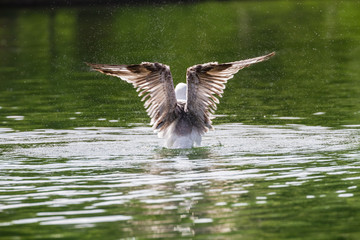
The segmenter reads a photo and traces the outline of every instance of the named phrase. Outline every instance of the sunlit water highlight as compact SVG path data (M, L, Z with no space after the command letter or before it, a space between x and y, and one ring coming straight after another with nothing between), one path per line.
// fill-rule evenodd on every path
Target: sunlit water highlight
M144 236L161 237L192 236L203 231L217 233L231 232L243 228L237 224L245 219L242 212L250 225L254 220L253 212L259 211L267 224L280 224L278 216L284 216L288 211L298 214L296 208L300 204L311 213L314 201L327 202L327 207L332 208L343 202L342 208L347 208L346 199L358 199L358 186L360 178L359 149L359 131L358 127L338 129L291 124L282 126L258 126L238 124L216 125L216 131L205 135L203 142L204 147L185 150L169 150L161 147L162 142L148 127L122 128L79 128L72 130L56 130L48 129L20 132L1 128L0 143L3 147L0 170L0 211L2 216L0 227L8 229L35 224L39 227L54 226L67 226L74 229L91 228L99 224L111 224L125 230L118 232L119 236L131 236L136 229L140 229ZM51 236L50 232L45 231L41 237ZM276 207L278 203L283 204L281 208ZM64 237L66 233L57 233Z

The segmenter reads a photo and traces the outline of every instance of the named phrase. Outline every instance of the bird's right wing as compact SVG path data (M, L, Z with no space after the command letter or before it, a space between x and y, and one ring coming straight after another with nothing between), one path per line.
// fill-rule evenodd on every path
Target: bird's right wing
M155 130L161 131L166 125L171 123L175 117L174 114L177 104L173 83L173 81L169 67L165 64L144 62L143 63L134 65L117 65L95 64L87 63L91 68L104 74L117 77L133 85L137 90L140 96L144 95L141 101L145 101L144 105L151 120L151 124Z
M239 61L220 64L216 62L195 65L187 69L187 83L188 87L186 108L193 120L203 132L207 132L209 128L212 129L211 115L216 110L216 106L219 102L218 98L213 95L221 97L226 83L230 79L240 70L253 64L264 61L275 55L275 52L259 57Z

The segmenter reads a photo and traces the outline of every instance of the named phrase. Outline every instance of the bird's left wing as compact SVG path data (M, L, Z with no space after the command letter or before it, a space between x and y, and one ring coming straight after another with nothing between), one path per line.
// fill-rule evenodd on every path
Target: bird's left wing
M95 64L87 63L91 68L104 74L117 77L133 85L139 93L139 96L143 96L141 101L146 101L144 105L148 114L151 119L151 124L155 130L161 131L165 126L173 121L175 111L177 104L170 68L166 65L159 63L142 62L144 63L133 65L115 65Z
M188 87L186 109L190 114L194 122L196 122L202 133L208 131L208 129L212 129L211 115L216 110L216 106L219 102L218 98L213 95L221 97L226 83L230 79L240 70L253 64L264 61L275 55L275 52L262 56L240 61L219 64L216 62L195 65L187 69L187 83Z

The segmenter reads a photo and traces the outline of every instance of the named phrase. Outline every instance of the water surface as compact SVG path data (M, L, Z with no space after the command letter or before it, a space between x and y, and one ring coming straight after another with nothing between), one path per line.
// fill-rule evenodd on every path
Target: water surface
M182 237L189 239L358 239L360 216L359 194L360 174L359 154L360 110L359 3L355 1L310 1L204 2L189 4L138 5L68 8L0 9L0 239L178 239ZM227 62L261 55L273 51L278 52L274 58L241 71L228 83L214 120L216 130L204 136L203 147L186 150L171 150L162 148L162 141L151 131L145 111L131 86L114 78L90 72L84 62L123 64L157 61L170 65L175 83L185 80L186 68L194 64L212 61Z

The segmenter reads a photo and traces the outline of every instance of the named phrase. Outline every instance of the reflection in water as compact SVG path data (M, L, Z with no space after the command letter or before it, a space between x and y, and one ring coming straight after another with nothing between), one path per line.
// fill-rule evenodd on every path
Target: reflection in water
M202 159L213 158L212 155L211 148L209 147L196 147L198 148L186 149L174 149L162 148L158 150L156 150L157 154L153 157L156 159L172 158L177 157L182 157L186 159L194 160L195 159ZM217 146L212 146L215 147Z
M121 229L117 236L133 236L138 233L153 237L169 237L244 232L247 236L257 225L257 215L269 226L286 227L283 220L289 214L294 214L299 222L310 220L297 215L297 206L301 204L303 209L315 222L322 218L323 205L331 209L337 206L336 202L357 198L358 181L360 176L358 160L359 132L358 128L335 129L297 125L275 126L254 126L239 124L217 125L217 131L204 138L207 147L184 150L161 149L154 140L150 128L137 127L132 129L112 128L81 128L73 130L54 130L48 129L26 132L6 132L0 135L0 145L4 146L1 158L0 207L4 217L0 225L9 229L25 228L30 224L37 224L41 228L48 226L69 226L75 229L84 228L94 231L103 223ZM344 217L354 216L351 211L356 201L343 205ZM335 221L339 216L330 216L327 221ZM312 208L320 202L318 210Z

